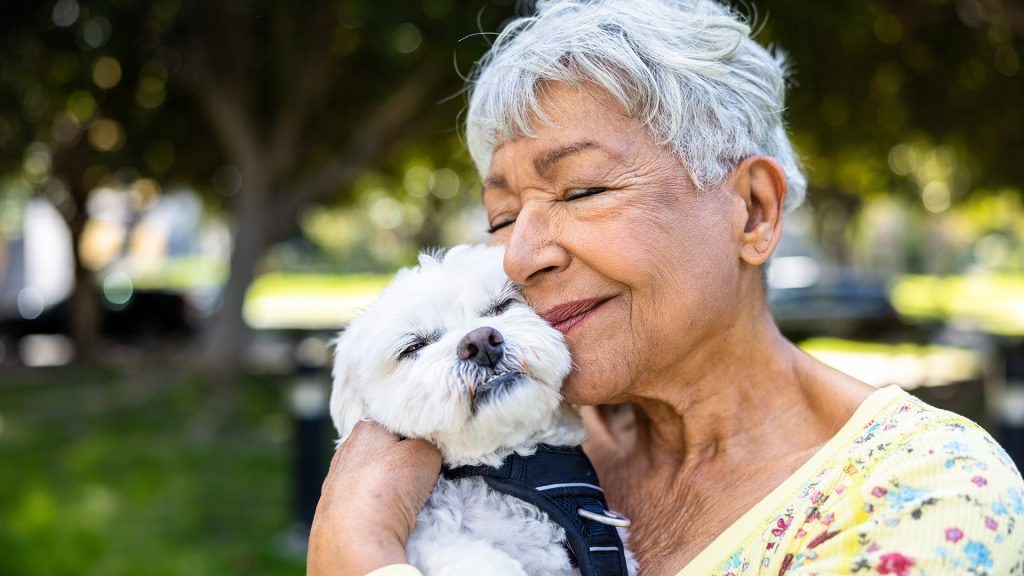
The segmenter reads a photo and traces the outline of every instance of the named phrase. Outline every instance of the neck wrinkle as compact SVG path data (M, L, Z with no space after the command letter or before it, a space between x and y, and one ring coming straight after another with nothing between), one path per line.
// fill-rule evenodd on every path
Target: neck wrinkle
M637 386L630 396L636 424L635 449L654 468L671 467L678 474L687 474L711 462L725 458L732 461L771 456L773 441L789 420L791 425L813 415L805 401L801 375L799 351L779 333L767 310L747 326L737 326L687 356L693 360L669 374L662 374L646 385ZM743 358L742 364L725 359Z

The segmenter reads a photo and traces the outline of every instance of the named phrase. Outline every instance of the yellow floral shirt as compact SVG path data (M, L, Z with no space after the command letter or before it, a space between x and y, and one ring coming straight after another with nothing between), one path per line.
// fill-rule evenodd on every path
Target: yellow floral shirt
M969 575L980 576L1024 575L1024 480L1004 450L978 425L958 415L928 405L895 386L878 390L866 399L843 428L804 465L721 534L676 576L805 576L847 574L909 576ZM408 565L395 565L373 572L372 576L416 576L420 572Z
M1024 480L1006 453L980 426L958 415L932 407L895 386L876 391L866 399L843 428L793 475L744 515L687 565L678 575L764 576L802 576L848 574L909 576L924 575L1024 575Z

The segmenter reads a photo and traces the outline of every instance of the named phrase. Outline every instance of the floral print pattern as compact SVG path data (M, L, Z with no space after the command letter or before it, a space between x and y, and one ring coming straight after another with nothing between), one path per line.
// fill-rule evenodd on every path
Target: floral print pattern
M784 494L768 517L754 518L745 537L732 541L732 549L706 565L700 556L678 575L703 574L738 576L810 576L837 574L912 576L958 574L981 576L1024 575L1024 479L1006 453L981 427L960 416L932 407L901 390L886 389L875 393L888 396L872 413L854 415L864 420L847 441L825 446L832 451L793 494ZM709 552L721 543L719 539L709 547Z

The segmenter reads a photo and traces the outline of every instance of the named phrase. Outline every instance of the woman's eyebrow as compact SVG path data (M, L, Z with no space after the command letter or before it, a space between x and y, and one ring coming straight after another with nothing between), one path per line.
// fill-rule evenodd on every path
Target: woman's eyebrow
M560 161L569 156L591 150L598 150L610 157L621 160L622 156L614 152L608 148L590 140L584 140L577 142L560 146L536 156L533 161L535 171L539 174L546 174ZM508 183L503 176L495 174L486 177L482 183L481 192L483 197L489 189L508 189Z
M508 189L507 182L503 176L499 175L489 175L484 180L481 187L481 196L484 196L489 189Z
M618 156L605 147L593 141L587 140L581 141L558 147L548 151L540 155L534 159L534 168L538 174L546 174L553 166L566 157L586 151L591 150L598 150L603 152L609 156L618 158Z

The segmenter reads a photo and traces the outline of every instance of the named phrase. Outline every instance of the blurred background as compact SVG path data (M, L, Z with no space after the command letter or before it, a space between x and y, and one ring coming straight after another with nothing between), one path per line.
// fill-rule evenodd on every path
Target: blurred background
M517 8L511 0L453 0L273 2L269 0L49 0L5 6L0 36L0 574L303 574L306 530L333 445L326 409L330 338L421 248L482 240L486 221L479 204L479 184L456 127L465 103L462 78ZM785 238L769 270L771 303L784 334L821 359L874 385L898 384L930 402L980 421L1024 466L1024 73L1024 6L1008 0L848 0L813 3L790 0L753 0L735 5L755 23L758 41L789 52L794 69L788 113L792 135L810 175L808 203L786 220Z

